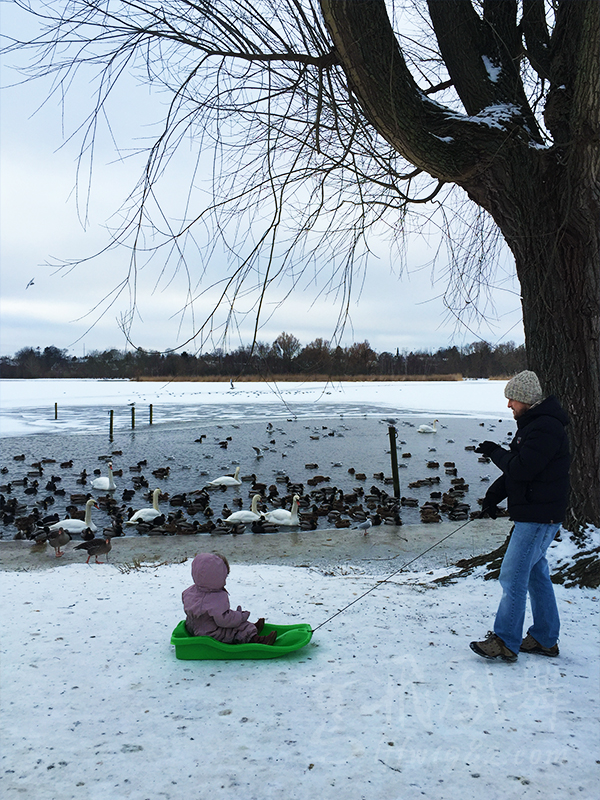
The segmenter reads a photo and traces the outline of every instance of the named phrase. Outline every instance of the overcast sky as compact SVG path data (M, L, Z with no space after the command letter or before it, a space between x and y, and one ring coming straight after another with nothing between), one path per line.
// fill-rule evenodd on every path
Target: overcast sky
M86 176L77 178L77 160L81 138L68 139L90 109L92 87L80 81L67 97L64 111L55 97L44 105L50 83L41 81L3 90L1 108L1 305L0 354L11 355L22 347L55 345L77 355L97 349L128 346L118 320L130 307L129 291L105 300L128 274L129 254L122 248L67 271L48 265L95 254L106 245L109 220L134 187L144 162L117 156L108 136L100 137L95 157L87 221L82 225L81 209L85 207ZM438 244L434 234L409 239L407 251L408 268L402 274L386 240L371 242L374 252L365 279L357 282L342 345L367 340L375 350L432 349L453 344L460 345L482 339L494 344L510 340L523 342L519 293L509 255L495 278L492 302L481 307L485 320L468 319L468 327L457 322L444 306L444 258L433 276L430 263ZM160 264L157 260L141 273L137 285L137 315L130 335L134 346L158 350L172 349L187 341L211 308L212 295L196 299L193 315L177 313L185 303L187 286L184 274L160 276ZM318 337L332 340L340 307L333 296L316 300L308 275L279 307L277 301L289 292L289 284L280 285L268 306L257 339L270 344L284 329L306 344ZM131 82L125 92L115 97L111 121L123 155L147 133L146 122L161 117L160 98ZM250 307L250 298L240 305L226 342L230 349L251 342L254 316L243 316ZM169 178L172 197L186 194L185 168L180 165ZM19 79L9 67L17 58L9 55L2 68L3 88ZM217 251L210 266L212 279L223 270L224 260ZM3 30L15 24L13 15L3 10ZM200 340L183 347L192 353L200 346Z

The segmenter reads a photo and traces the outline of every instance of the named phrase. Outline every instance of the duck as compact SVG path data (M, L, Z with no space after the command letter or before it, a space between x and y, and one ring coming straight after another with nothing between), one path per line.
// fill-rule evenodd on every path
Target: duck
M86 503L84 520L67 518L50 526L50 532L55 533L61 528L71 534L80 534L88 528L93 532L97 532L97 526L91 521L91 514L92 508L100 508L93 498L89 498Z
M431 426L425 424L418 427L417 432L424 434L431 434L437 432L436 425L439 420L435 419Z
M261 520L262 515L258 514L258 503L261 498L259 494L255 494L252 499L251 510L240 510L233 513L223 520L228 525L232 525L240 522L243 523L252 523Z
M257 534L274 533L278 533L278 527L275 523L270 523L263 519L255 521L251 523L251 532Z
M112 462L108 462L107 466L108 472L108 477L104 476L94 479L91 483L91 487L96 490L112 492L116 490L116 486L113 477Z
M89 564L90 557L94 556L97 564L106 563L98 561L98 555L106 554L108 559L108 554L112 548L111 537L107 537L105 538L95 538L91 540L80 543L73 549L78 550L85 550L89 553L85 564Z
M209 482L209 485L214 486L238 486L242 483L239 479L240 468L238 465L233 476L229 475L221 476Z
M131 525L141 522L151 522L161 515L158 502L161 493L159 487L153 491L153 508L143 508L135 512L129 520L127 520L125 524Z
M294 494L291 511L284 509L276 509L266 514L265 519L269 522L282 526L299 526L300 522L298 515L299 496Z

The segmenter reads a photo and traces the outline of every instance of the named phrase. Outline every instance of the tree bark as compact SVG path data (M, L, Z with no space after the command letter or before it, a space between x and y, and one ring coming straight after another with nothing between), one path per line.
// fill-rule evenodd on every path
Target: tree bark
M583 198L591 186L568 187L555 175L546 179L548 190L542 194L542 182L523 186L522 174L516 176L512 192L508 187L496 201L493 213L513 254L521 287L524 324L529 367L539 375L545 392L556 394L570 417L569 431L572 455L570 508L567 525L572 531L591 521L596 525L600 519L600 336L600 205L597 201L592 208ZM536 185L540 192L531 191Z
M429 0L430 14L448 70L468 114L476 114L497 103L515 111L499 124L487 127L477 118L444 113L443 106L432 106L417 87L407 67L389 21L383 0L321 0L322 11L350 85L374 127L408 160L438 178L456 183L494 218L513 253L522 291L522 305L529 366L539 374L545 392L556 394L570 416L570 435L573 455L571 504L568 525L574 530L589 522L600 526L600 183L600 82L598 56L600 49L600 4L595 0L560 5L552 41L537 49L546 53L545 68L552 82L546 109L546 123L556 139L553 147L544 146L515 69L516 3L486 0L483 19L476 14L469 0ZM526 3L529 18L526 28L532 47L547 34L540 17L540 3ZM501 80L491 81L481 63L485 55L500 67ZM501 41L496 34L500 22L505 32Z

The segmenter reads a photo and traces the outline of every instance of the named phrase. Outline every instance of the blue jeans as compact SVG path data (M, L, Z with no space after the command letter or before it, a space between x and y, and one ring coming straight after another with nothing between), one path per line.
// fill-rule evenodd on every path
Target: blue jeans
M527 593L529 593L533 619L533 624L528 631L542 647L551 647L558 642L560 623L552 582L550 578L546 552L561 524L515 522L510 541L502 563L499 579L503 592L494 624L494 631L513 652L518 653L522 639Z

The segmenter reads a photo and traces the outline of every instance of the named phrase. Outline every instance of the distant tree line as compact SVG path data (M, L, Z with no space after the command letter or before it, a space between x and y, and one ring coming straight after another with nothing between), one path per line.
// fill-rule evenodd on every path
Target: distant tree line
M114 349L90 352L80 357L69 355L68 351L52 346L41 348L25 347L12 356L0 357L0 378L121 378L132 379L169 377L181 379L240 378L254 376L282 376L293 375L299 378L314 376L379 378L408 376L461 375L468 378L481 378L513 374L527 367L525 348L512 342L495 345L480 341L461 347L441 348L434 352L428 350L384 352L377 354L366 341L345 347L335 346L320 338L303 347L295 336L282 332L271 345L257 341L253 348L244 345L230 352L220 349L201 354L179 353L163 353L140 349L125 351Z

